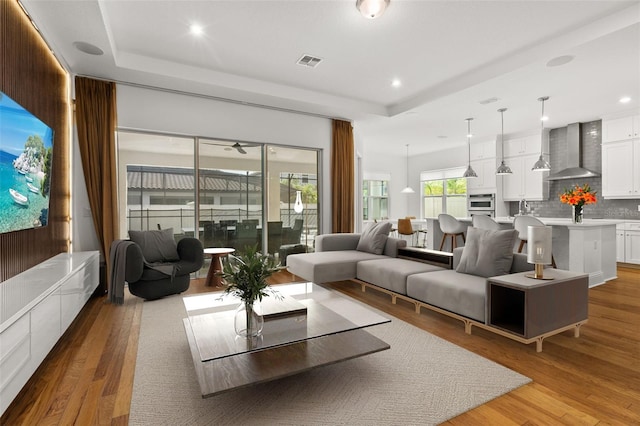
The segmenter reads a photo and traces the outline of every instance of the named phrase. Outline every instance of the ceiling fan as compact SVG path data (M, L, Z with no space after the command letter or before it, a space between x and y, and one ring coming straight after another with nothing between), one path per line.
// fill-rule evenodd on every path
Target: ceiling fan
M231 148L235 149L241 154L247 154L247 151L243 148L246 148L260 146L260 144L256 143L246 143L242 144L238 142L237 142L230 146L226 144L222 144L209 142L203 142L203 143L211 145L222 146L227 148Z

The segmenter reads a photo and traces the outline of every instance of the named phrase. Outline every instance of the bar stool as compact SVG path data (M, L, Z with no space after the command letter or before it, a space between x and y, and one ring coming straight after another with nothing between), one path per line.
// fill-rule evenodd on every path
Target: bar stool
M448 214L443 213L438 216L439 225L442 232L443 236L439 250L442 251L447 237L451 237L451 251L457 247L457 236L461 236L464 244L466 242L464 232L467 226L463 223L459 221L454 217Z
M490 216L484 215L472 215L472 226L476 228L488 230L500 230L500 225L494 220Z
M411 219L407 218L403 218L405 219L398 219L398 226L397 231L399 235L402 235L411 236L411 240L412 244L414 243L414 239L417 231L413 230L412 224L411 223Z
M513 223L514 228L518 233L518 238L520 241L517 253L521 253L524 247L527 242L528 228L530 226L545 226L544 223L535 217L531 216L516 216ZM556 268L555 260L552 253L551 261L552 259L552 267Z

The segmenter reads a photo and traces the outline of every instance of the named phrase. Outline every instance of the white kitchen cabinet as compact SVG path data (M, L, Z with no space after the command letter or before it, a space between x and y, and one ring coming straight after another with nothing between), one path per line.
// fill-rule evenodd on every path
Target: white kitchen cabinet
M625 225L625 262L627 263L640 264L640 223L636 222L627 222Z
M634 115L608 120L603 120L603 143L632 139L633 138L640 138L640 115Z
M497 177L495 173L497 166L495 158L487 158L489 159L477 160L472 160L470 164L476 172L478 176L477 178L472 178L467 180L467 190L469 194L492 194L496 193L497 187Z
M640 230L636 231L626 231L625 236L625 262L628 263L640 264Z
M473 160L477 160L495 158L496 156L496 146L495 141L484 141L486 142L470 143L470 158L473 162Z
M616 262L625 262L625 224L617 224L616 227Z
M634 140L621 141L602 144L602 196L605 198L640 198L640 139L632 139Z
M504 144L504 157L522 156L523 155L540 154L542 141L539 133L532 135L521 137L505 139Z
M504 201L518 201L524 198L528 201L535 201L546 200L548 197L548 182L544 180L548 176L548 172L538 172L530 170L537 160L540 154L530 154L530 155L511 157L505 160L511 169L513 173L510 175L499 176L502 181L502 193Z

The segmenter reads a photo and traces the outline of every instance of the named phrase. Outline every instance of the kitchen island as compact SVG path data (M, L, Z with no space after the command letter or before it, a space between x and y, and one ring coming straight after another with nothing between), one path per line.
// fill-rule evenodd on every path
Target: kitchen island
M553 240L552 245L553 254L558 268L575 272L589 273L589 287L602 284L607 281L616 278L616 224L625 222L621 220L593 219L585 219L582 224L573 224L569 218L554 218L538 217L544 224L552 227ZM427 248L438 249L442 236L437 218L427 218ZM494 219L505 229L512 229L514 217L499 217ZM471 218L458 219L471 225ZM442 249L450 252L450 247L446 246ZM462 240L457 243L462 246Z

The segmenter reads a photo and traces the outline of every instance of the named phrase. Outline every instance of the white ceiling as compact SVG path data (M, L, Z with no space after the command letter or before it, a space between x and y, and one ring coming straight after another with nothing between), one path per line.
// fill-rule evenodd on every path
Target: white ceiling
M516 133L539 128L540 96L551 96L545 107L549 120L545 126L552 128L614 115L640 107L640 1L425 1L393 0L383 16L375 20L364 19L355 8L355 0L211 1L21 0L60 60L72 73L194 93L267 106L351 120L364 141L366 152L387 153L390 145L410 144L413 155L458 146L466 142L466 117L473 117L472 130L477 140L494 138L501 128L498 108L505 107L505 133ZM77 41L93 44L105 52L102 56L89 55L73 47ZM313 69L295 64L304 53L324 59ZM572 62L558 67L546 67L547 61L562 55L576 56ZM204 36L197 38L188 33L192 22L204 26ZM618 100L623 94L633 98L629 104L620 104ZM499 101L481 106L480 100L496 97ZM392 79L401 79L401 88L390 87Z

